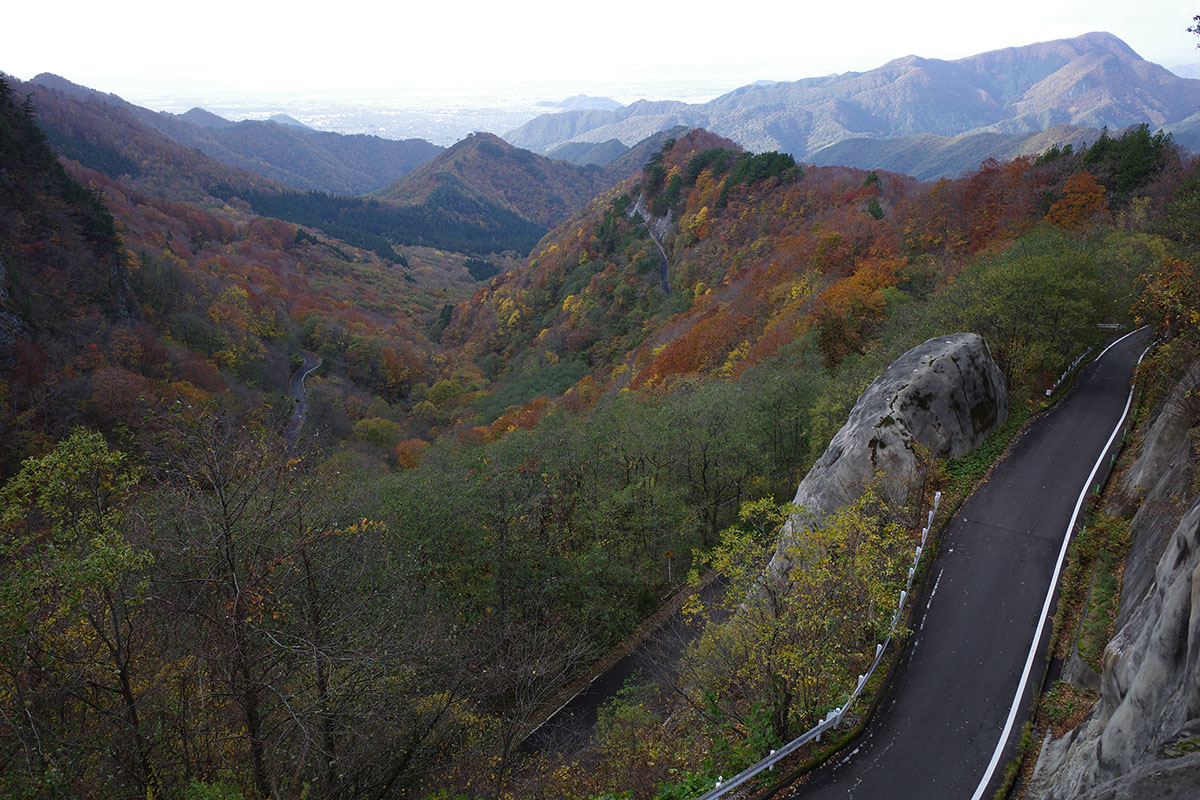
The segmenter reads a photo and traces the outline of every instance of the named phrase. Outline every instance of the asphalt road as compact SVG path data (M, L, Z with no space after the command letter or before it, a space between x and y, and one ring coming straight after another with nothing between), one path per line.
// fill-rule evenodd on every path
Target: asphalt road
M642 210L639 215L647 227L648 232L650 237L658 249L660 258L660 267L659 274L661 287L665 295L671 295L671 290L669 276L669 262L664 248L651 228L652 217L647 211Z
M575 754L590 741L597 721L599 708L616 694L631 680L640 685L653 684L661 691L668 690L676 674L676 666L685 649L701 632L700 624L687 624L681 611L676 610L665 619L663 624L607 670L595 676L585 688L573 696L547 720L527 737L519 749L527 754L535 752ZM726 588L720 579L711 581L699 591L706 604L716 603Z
M669 264L665 250L662 245L655 236L651 232L651 237L655 244L659 252L660 260L660 285L665 295L671 295L671 290L669 278Z
M304 380L307 375L319 367L322 363L319 357L309 351L302 351L303 364L293 372L289 382L289 394L295 402L292 414L285 431L285 439L290 446L294 446L305 418L308 405L304 391Z
M804 785L783 796L809 800L832 798L915 800L990 798L1011 759L1033 695L1042 682L1051 623L1045 625L1015 720L985 791L975 795L999 744L1025 667L1067 527L1084 484L1125 408L1132 369L1147 342L1146 332L1121 340L1097 361L1085 363L1070 393L1054 408L1034 421L1014 444L1010 454L965 504L947 527L912 624L916 632L880 710L853 751L812 774Z

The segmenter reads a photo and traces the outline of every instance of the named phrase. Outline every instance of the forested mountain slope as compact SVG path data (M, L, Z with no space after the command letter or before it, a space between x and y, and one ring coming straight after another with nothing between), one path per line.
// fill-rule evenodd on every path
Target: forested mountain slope
M143 123L181 145L198 150L218 162L258 174L295 189L358 195L375 190L435 157L443 148L420 139L398 141L363 135L345 135L271 121L214 122L211 115L200 117L198 108L182 115L157 112L129 103L116 96L82 87L56 75L43 73L30 80L31 85L53 89L78 100L122 108Z
M404 268L336 240L226 204L203 188L206 181L229 181L270 192L279 189L260 177L223 166L150 130L116 106L81 105L58 94L39 109L56 121L71 120L68 149L96 166L121 163L134 169L111 169L119 179L71 161L64 173L39 126L38 108L6 84L5 112L14 145L5 149L3 265L6 320L5 389L0 409L9 441L2 468L7 472L79 423L109 433L129 425L136 431L149 401L183 397L194 403L216 398L238 407L266 409L267 416L280 414L288 371L301 346L321 353L327 364L326 388L315 412L345 438L374 397L399 402L429 372L427 320L449 296L460 298L472 280L462 267L463 258L416 250ZM374 417L393 413L387 404Z
M557 225L618 179L610 171L595 167L583 167L564 161L558 161L514 147L493 134L476 133L462 140L426 164L376 192L375 197L399 204L419 204L427 202L433 194L461 193L471 198L499 202L525 219L547 228Z
M1005 162L1024 156L1038 156L1054 145L1079 147L1096 140L1102 132L1098 129L1072 125L1057 125L1049 129L1025 133L976 133L950 137L927 134L899 137L846 139L823 148L811 154L809 160L816 165L830 166L839 165L891 171L913 176L922 180L935 180L941 177L960 177L976 170L979 164L989 158Z
M1066 185L1074 170L1092 168L1111 197L1129 196L1119 169L1107 161L1115 140L1105 137L1085 156L1055 147L1039 160L1024 158L1005 164L989 162L969 178L923 186L904 176L832 167L804 170L784 156L741 154L728 141L699 131L670 144L657 164L598 199L584 216L542 243L526 270L505 275L456 311L446 334L461 342L461 357L532 379L541 370L562 371L565 364L585 365L597 382L635 387L668 383L690 374L737 373L799 337L810 337L830 365L865 348L890 304L925 294L974 256L1035 227L1038 219L1053 208L1066 215L1075 194L1084 191L1084 177ZM666 296L658 286L658 256L645 227L629 212L638 197L663 219L670 213L667 238L672 294ZM1156 153L1165 141L1143 129L1127 140ZM1090 218L1100 209L1070 211Z

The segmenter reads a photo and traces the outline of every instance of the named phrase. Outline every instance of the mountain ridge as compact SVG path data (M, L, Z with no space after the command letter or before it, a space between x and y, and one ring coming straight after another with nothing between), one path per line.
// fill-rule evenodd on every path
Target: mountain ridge
M582 166L569 161L553 159L512 145L494 134L479 132L465 138L420 167L374 193L377 199L403 205L425 204L437 193L455 192L501 204L528 220L548 229L557 226L596 196L640 168L641 163L631 164L617 156L607 168L596 165Z
M397 141L363 134L350 135L315 130L283 119L228 121L203 109L192 109L181 115L153 111L124 100L116 95L97 91L49 73L42 73L30 80L28 85L54 89L74 99L112 105L126 110L143 123L178 143L197 150L226 165L251 171L295 189L357 194L373 191L431 159L444 149L421 139Z
M513 144L542 152L569 142L601 142L615 138L626 144L668 124L701 127L732 139L753 151L782 150L804 160L823 148L848 139L877 139L924 134L952 137L986 132L1022 134L1059 125L1120 128L1147 121L1155 129L1183 120L1200 107L1200 81L1177 76L1137 55L1126 43L1110 33L1092 32L1077 37L995 50L951 61L910 55L894 59L874 69L770 84L743 86L703 104L643 100L612 112L590 111L543 115L504 135Z

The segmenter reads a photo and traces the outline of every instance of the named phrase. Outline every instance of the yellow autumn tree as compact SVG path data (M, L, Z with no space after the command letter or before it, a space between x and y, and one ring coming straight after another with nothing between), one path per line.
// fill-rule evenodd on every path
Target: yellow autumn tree
M713 724L728 725L746 734L767 729L779 744L817 721L822 711L840 701L853 689L858 672L871 660L876 643L886 634L903 585L906 565L911 557L908 532L875 489L869 489L856 501L824 517L814 528L800 528L786 551L792 565L783 575L764 577L764 567L775 547L775 533L787 518L804 510L760 500L742 505L738 523L728 529L705 563L728 581L729 587L720 603L705 605L694 595L687 609L708 624L683 661L684 694L695 711Z

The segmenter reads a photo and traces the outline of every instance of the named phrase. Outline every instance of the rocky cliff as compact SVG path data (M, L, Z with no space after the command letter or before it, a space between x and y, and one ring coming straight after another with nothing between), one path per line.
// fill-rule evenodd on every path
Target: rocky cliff
M1122 481L1128 509L1138 507L1131 525L1132 546L1127 560L1117 632L1105 651L1099 701L1080 725L1059 739L1044 744L1027 797L1044 800L1196 797L1200 787L1200 496L1195 492L1200 463L1194 426L1200 419L1195 390L1200 386L1200 365L1197 361L1159 411L1145 436L1137 459Z
M799 485L794 502L805 510L785 525L770 569L781 575L790 563L786 555L793 534L822 516L855 500L877 473L883 473L891 500L904 501L917 474L916 444L936 457L959 457L976 446L1008 416L1008 398L1004 380L984 340L978 334L962 333L933 338L905 353L868 387L852 410L847 421Z

